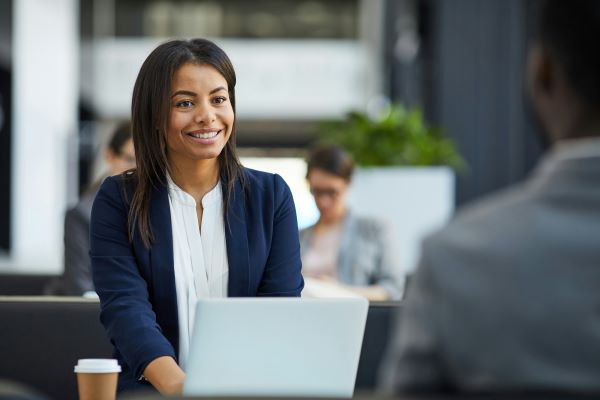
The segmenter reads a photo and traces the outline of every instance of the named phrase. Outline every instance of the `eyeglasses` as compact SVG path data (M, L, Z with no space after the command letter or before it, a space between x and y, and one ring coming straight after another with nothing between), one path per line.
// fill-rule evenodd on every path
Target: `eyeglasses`
M327 197L331 199L335 199L340 195L340 191L332 188L311 188L310 191L312 195L316 198Z

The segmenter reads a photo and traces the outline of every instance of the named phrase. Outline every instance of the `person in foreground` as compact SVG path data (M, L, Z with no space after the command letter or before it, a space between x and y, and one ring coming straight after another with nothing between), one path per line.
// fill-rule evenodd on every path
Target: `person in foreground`
M321 283L332 290L340 288L375 301L391 300L399 300L402 294L401 271L387 227L383 222L370 218L358 216L349 211L346 201L347 194L354 168L354 163L350 155L339 147L330 145L315 148L309 155L307 162L307 181L320 213L317 223L302 230L300 236L304 277L307 278L307 291L311 290L309 285Z
M150 384L164 395L181 394L197 299L213 297L258 296L299 296L303 287L296 213L290 190L280 176L243 168L236 157L235 138L235 72L227 54L209 40L170 41L157 47L143 63L134 87L132 103L132 127L137 165L136 169L104 181L93 204L91 226L91 256L94 282L101 304L101 318L123 370L119 378L119 391L145 388Z
M392 375L382 385L393 384L396 390L520 391L600 391L600 322L598 310L600 302L600 247L597 239L600 228L600 54L596 45L600 34L600 2L592 0L551 0L541 6L538 36L529 51L528 90L537 114L553 143L553 147L528 181L468 208L446 227L424 241L421 260L403 309L391 353L393 362Z

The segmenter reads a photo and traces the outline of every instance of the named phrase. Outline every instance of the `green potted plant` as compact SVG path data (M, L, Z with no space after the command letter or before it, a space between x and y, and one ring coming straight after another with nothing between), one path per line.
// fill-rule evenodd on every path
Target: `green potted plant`
M388 221L392 228L397 245L395 249L403 265L405 273L410 273L416 265L421 240L428 233L444 224L453 213L455 172L467 167L451 140L443 136L440 129L432 127L424 121L421 111L417 109L408 110L401 105L397 104L391 106L377 118L369 117L366 113L353 111L347 114L346 119L335 121L323 121L318 126L319 142L339 145L344 148L353 156L358 167L355 173L349 198L350 207L358 213L372 216Z
M346 149L354 158L357 164L362 167L385 166L436 166L445 165L457 170L465 169L465 163L451 140L443 136L440 129L430 126L424 121L421 110L414 108L408 110L399 104L394 104L384 111L380 117L375 119L370 117L365 113L356 111L349 112L344 120L320 122L318 129L320 140L327 143L335 143Z

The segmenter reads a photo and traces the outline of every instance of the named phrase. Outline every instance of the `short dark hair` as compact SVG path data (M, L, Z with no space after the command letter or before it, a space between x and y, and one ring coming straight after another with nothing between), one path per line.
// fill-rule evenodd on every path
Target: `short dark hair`
M541 45L548 49L557 59L564 69L571 86L583 103L590 107L600 106L600 53L598 44L600 36L600 1L594 0L543 0L538 11L539 15L537 31L537 38Z
M333 145L315 147L310 153L307 159L307 172L306 176L307 180L311 171L315 169L321 170L341 178L348 182L351 180L354 168L354 162L350 154L348 153L340 147Z
M235 95L236 75L232 64L226 53L214 43L205 39L171 40L158 46L146 59L142 65L134 86L132 98L132 129L136 158L136 171L131 178L138 181L132 198L128 219L130 240L132 240L136 225L144 243L148 248L152 240L152 234L149 222L149 213L151 193L155 187L166 184L166 175L169 171L166 139L170 107L171 87L173 77L180 67L187 64L208 65L216 69L227 82L230 102L235 115ZM236 151L235 122L230 137L218 157L221 181L224 185L224 212L227 212L228 204L236 182L240 182L242 188L246 190L246 179Z
M121 155L124 146L132 137L131 125L128 121L119 124L115 130L113 134L108 143L108 148L116 155Z

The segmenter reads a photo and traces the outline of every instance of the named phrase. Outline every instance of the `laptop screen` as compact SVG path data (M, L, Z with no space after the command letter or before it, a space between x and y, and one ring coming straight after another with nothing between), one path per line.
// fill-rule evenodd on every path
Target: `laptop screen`
M256 396L297 396L352 397L368 308L368 300L360 298L328 299L273 298L229 298L200 300L197 305L196 315L183 393L187 395Z

